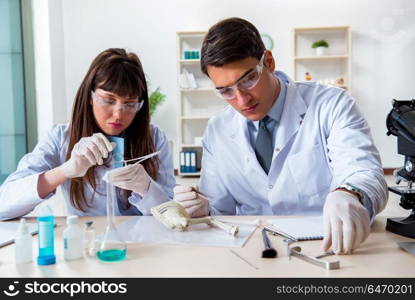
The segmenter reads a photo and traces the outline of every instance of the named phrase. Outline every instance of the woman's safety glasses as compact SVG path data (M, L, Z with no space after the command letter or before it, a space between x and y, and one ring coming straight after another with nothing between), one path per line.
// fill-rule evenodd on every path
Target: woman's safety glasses
M144 102L143 100L139 101L137 97L137 101L133 102L122 103L118 104L116 100L112 98L103 97L97 94L93 91L91 91L91 96L93 100L98 105L106 110L114 112L120 109L123 110L128 113L135 113L139 111L142 107Z
M220 97L228 101L234 99L236 96L236 89L243 91L250 90L254 88L258 83L263 70L264 53L261 58L259 62L255 67L255 68L248 73L237 81L234 85L228 87L218 88L214 89L215 93Z

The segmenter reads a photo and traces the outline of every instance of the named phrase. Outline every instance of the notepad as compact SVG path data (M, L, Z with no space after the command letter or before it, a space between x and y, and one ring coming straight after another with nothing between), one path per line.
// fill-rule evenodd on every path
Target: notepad
M323 216L309 216L307 217L287 217L275 219L268 219L267 221L270 226L265 226L276 233L296 241L315 240L319 240L323 239L324 234L323 221Z
M19 225L19 222L0 222L0 247L13 243L16 236ZM28 227L29 231L32 235L38 232L38 227L37 223L26 223Z

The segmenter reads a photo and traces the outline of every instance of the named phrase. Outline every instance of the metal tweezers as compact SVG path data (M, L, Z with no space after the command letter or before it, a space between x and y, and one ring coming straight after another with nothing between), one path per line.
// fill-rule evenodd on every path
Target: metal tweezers
M150 158L154 156L159 154L160 152L161 151L157 151L150 154L136 158L127 160L118 160L114 162L124 163L122 164L126 165L127 162L137 161L134 163L141 163L141 162Z

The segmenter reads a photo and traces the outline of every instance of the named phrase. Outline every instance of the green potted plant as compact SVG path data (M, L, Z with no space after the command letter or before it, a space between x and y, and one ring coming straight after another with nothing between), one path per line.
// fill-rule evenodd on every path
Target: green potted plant
M164 94L160 91L160 87L158 87L150 94L149 99L150 113L151 117L154 113L157 107L165 101L166 95Z
M328 42L325 40L318 40L313 43L311 47L315 49L316 49L316 55L319 56L325 55L325 51L329 46Z

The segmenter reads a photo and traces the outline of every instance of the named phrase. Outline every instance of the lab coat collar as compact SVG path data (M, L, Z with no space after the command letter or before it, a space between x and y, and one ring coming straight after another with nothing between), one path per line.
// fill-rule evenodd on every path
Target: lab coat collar
M233 118L231 122L230 137L233 140L238 144L238 147L243 147L244 151L246 152L250 152L254 153L254 151L250 144L249 134L248 127L248 120L242 115L238 112L234 111ZM239 141L243 141L242 143Z
M289 141L293 135L297 132L301 125L302 121L307 109L307 106L304 100L298 91L297 84L291 80L288 76L281 72L277 72L277 77L283 76L282 80L286 79L287 83L287 91L285 103L278 130L275 143L275 148L283 149Z

